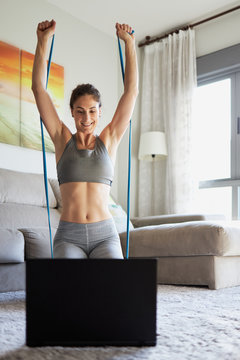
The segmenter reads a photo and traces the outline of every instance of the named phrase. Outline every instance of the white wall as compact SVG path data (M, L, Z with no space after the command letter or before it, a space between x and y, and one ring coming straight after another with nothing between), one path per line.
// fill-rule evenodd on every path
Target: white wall
M240 19L240 11L235 12L227 15L201 25L195 28L196 36L196 49L197 57L240 43L240 33L239 29ZM140 134L140 117L141 95L141 86L142 60L143 48L138 49L138 58L140 77L140 90L132 121L132 158L131 181L131 195L130 199L131 203L130 212L130 217L138 216L138 182L139 160L137 159ZM119 175L118 179L119 183L118 197L123 207L127 210L127 165L125 161L128 155L128 132L124 134L124 137L120 149L119 156L124 162L119 163Z
M96 86L102 95L103 109L103 113L97 131L98 134L111 120L116 108L119 94L118 89L118 63L117 42L111 37L80 21L56 7L42 0L0 0L0 40L13 45L19 48L34 54L35 52L37 40L36 29L38 23L47 19L50 20L54 18L57 24L56 29L52 61L64 67L65 76L64 83L64 116L63 121L75 131L74 119L72 119L69 107L69 101L72 89L79 83L89 82ZM42 152L21 147L0 143L0 167L26 172L43 173L42 156ZM47 159L48 177L57 177L55 159L55 154L47 153ZM117 198L118 184L118 165L116 162L114 179L111 193Z
M240 19L240 10L234 12L218 18L209 22L202 24L195 28L196 36L196 49L197 57L199 57L236 44L240 43L240 33L239 29Z

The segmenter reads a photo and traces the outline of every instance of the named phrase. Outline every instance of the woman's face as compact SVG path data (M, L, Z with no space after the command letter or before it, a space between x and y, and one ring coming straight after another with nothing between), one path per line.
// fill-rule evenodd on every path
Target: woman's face
M101 115L101 107L99 107L99 102L95 101L92 95L83 95L78 98L75 102L71 111L74 118L77 131L81 131L85 133L92 133L98 124L99 118Z

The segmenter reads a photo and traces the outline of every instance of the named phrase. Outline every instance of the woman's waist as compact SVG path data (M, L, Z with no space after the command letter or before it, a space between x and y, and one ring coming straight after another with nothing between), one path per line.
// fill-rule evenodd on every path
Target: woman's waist
M91 183L87 184L81 183L79 184L67 184L61 188L62 200L62 215L61 217L63 220L84 223L99 221L106 219L111 217L108 206L109 200L109 190L106 185L102 184L93 184Z
M102 207L96 206L75 206L75 207L71 205L70 207L66 206L62 208L62 211L60 219L61 220L72 222L83 223L87 223L96 222L108 219L112 217L112 216L108 208L109 207L100 206Z
M69 183L63 184L60 188L63 207L83 208L92 207L96 207L100 208L108 205L109 199L110 191L109 187L103 184L97 183L82 183Z

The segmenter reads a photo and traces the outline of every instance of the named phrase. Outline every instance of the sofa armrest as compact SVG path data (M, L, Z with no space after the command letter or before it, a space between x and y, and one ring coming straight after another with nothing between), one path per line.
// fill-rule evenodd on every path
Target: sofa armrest
M169 214L167 215L161 215L142 217L137 217L131 218L131 221L135 229L136 228L154 225L158 225L172 223L177 223L193 221L214 220L225 220L225 216L221 214Z

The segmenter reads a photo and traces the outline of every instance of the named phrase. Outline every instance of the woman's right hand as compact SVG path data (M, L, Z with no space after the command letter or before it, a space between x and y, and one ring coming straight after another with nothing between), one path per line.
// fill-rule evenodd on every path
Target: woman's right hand
M53 37L54 31L55 33L56 22L52 19L50 22L46 20L38 24L37 31L37 36L39 41L47 41L52 35Z

